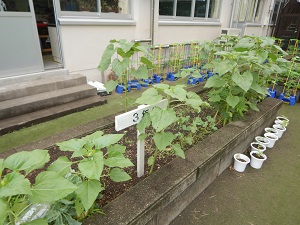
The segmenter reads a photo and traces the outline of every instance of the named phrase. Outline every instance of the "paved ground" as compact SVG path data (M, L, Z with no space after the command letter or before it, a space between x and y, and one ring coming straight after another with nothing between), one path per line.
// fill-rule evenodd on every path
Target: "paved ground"
M249 165L243 174L227 169L199 196L170 224L175 225L191 225L195 224L208 225L284 225L296 225L300 224L300 137L298 132L300 125L300 105L298 102L295 106L289 106L284 104L280 110L278 115L286 115L291 121L287 130L280 140L278 140L273 148L267 149L265 153L269 157L260 170L253 169Z

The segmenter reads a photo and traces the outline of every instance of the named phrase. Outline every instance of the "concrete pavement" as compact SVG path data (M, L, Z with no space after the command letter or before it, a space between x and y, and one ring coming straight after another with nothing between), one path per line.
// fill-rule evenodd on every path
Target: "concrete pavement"
M295 225L300 224L300 138L299 134L300 122L300 105L298 102L295 106L291 106L284 104L279 111L279 115L285 115L291 120L287 130L282 137L278 140L273 148L267 149L265 153L268 158L260 170L252 169L249 164L244 173L239 173L233 170L227 169L203 192L170 224L173 225L192 225L196 224L207 225L272 225Z

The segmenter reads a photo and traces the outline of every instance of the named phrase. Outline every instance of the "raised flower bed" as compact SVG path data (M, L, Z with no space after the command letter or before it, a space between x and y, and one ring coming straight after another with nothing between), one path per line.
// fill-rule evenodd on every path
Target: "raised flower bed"
M270 126L273 122L282 103L276 99L268 98L258 105L260 111L258 112L251 110L246 114L244 119L230 123L217 131L187 151L185 160L177 158L114 200L103 208L106 215L95 214L91 217L85 220L83 224L88 225L107 224L146 224L150 225L159 224L167 224L172 220L232 163L233 154L240 152L245 151L255 136L262 134L265 127Z

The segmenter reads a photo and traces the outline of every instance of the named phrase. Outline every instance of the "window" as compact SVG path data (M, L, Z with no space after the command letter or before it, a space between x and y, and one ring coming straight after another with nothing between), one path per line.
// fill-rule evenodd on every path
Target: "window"
M60 2L60 6L62 13L62 15L90 15L97 15L104 16L109 14L110 16L108 17L113 17L116 15L128 15L130 14L129 5L129 0L59 0ZM79 14L75 12L80 12L80 14ZM71 14L69 13L72 12Z
M30 12L30 9L28 0L0 0L0 11L17 12Z
M261 19L261 15L264 1L262 0L241 0L236 2L236 8L234 18L236 22L259 22Z
M197 19L206 18L218 19L219 17L220 5L221 0L160 0L159 3L159 15L162 16L172 16L173 18L177 17L177 18L181 17L182 18L184 17L189 19L193 18Z
M277 22L277 18L281 7L282 1L283 0L275 0L274 7L271 14L271 18L270 23L276 25Z

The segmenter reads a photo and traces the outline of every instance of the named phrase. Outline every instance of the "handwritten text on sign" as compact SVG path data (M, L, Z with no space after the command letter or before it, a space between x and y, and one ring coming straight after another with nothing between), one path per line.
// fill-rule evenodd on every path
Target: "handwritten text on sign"
M143 117L143 115L153 108L153 107L157 106L163 109L164 109L167 107L168 101L165 99L153 105L143 105L139 106L139 108L122 114L115 117L115 130L118 131L122 130L133 125L138 124Z

